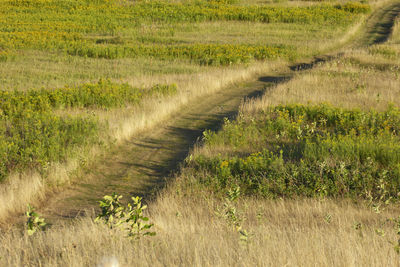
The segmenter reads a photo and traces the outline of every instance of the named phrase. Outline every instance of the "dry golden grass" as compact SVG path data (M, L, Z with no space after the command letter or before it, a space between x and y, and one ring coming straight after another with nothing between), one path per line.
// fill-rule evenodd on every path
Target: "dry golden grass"
M290 81L277 85L275 89L268 92L261 99L246 103L243 107L243 112L251 112L271 106L280 104L297 103L308 104L327 103L346 108L354 108L384 110L391 104L399 107L400 92L400 49L398 44L400 36L400 21L397 20L392 33L387 43L373 46L367 49L352 49L344 52L343 56L328 62L322 63L309 71L300 73L296 73ZM391 51L399 51L397 54L387 56L387 54L373 52L383 47Z
M111 127L112 137L118 141L122 141L126 140L136 133L153 127L163 120L167 119L184 106L198 97L214 93L237 83L258 77L263 73L283 69L287 62L283 61L276 61L272 62L256 63L247 67L215 68L205 72L184 75L180 74L160 75L146 75L129 79L123 81L135 86L141 85L147 87L158 83L165 84L170 84L175 83L180 90L177 95L164 99L150 99L146 101L141 106L130 109L120 109L100 114L101 118L111 123Z
M137 58L133 59L129 58L117 59L112 60L77 57L62 54L39 51L24 50L19 52L14 60L7 61L0 64L0 88L6 90L25 90L45 88L53 89L67 86L76 86L86 82L96 82L100 79L108 78L116 82L118 82L128 77L142 76L146 74L187 74L203 72L207 70L207 67L196 65L189 62L175 62L144 58Z
M320 65L310 71L295 74L293 78L288 82L277 85L275 89L268 92L260 99L245 104L243 108L245 112L255 111L260 109L264 109L270 106L281 104L298 103L306 104L329 103L333 105L348 108L352 108L384 110L391 104L399 107L400 91L400 57L388 59L380 55L373 55L364 50L347 51L344 56L340 58Z
M222 202L211 197L207 192L195 190L177 195L176 188L172 187L161 195L150 207L149 217L154 224L157 235L132 242L121 233L93 223L89 217L76 221L72 224L59 225L30 237L17 230L10 231L1 235L0 265L5 266L94 266L106 257L110 258L115 257L122 266L288 266L397 266L399 258L390 242L397 242L396 233L391 223L384 224L386 218L398 216L400 210L396 208L377 214L361 204L353 204L346 201L324 200L283 200L271 201L252 199L243 199L237 207L244 221L242 227L251 233L248 243L240 243L238 232L223 218L216 214L217 209L222 207ZM376 234L376 229L382 229L386 233L383 237Z
M388 41L388 44L393 45L399 45L400 43L400 19L397 19L397 20L394 25L392 31L392 33Z

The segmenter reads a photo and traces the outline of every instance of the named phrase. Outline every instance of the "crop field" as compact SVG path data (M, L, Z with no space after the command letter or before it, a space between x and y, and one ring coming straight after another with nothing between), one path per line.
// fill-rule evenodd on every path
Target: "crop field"
M0 203L0 266L103 266L116 261L121 266L280 266L284 265L297 266L396 266L400 260L400 190L400 22L398 17L384 42L368 45L362 41L377 14L388 7L400 8L396 1L335 1L201 0L197 1L57 0L0 0ZM179 124L179 117L193 116L184 110L200 99L211 102L224 96L220 92L250 87L249 80L265 84L241 103L236 117L225 118L220 128L205 129L201 138L193 137L199 131ZM132 178L113 167L124 165L154 173L167 181L164 188L151 196L150 185L143 185L143 205L140 197L118 195L116 179L126 181ZM56 201L72 199L71 190L95 192L91 184L105 185L99 207L85 210L86 217L67 213L59 218L47 218L50 205L63 209ZM161 127L172 128L188 143L198 143L184 151L184 161L161 155L165 150L155 137L167 143L171 140L156 135ZM147 140L147 146L155 146L155 152L144 156L145 165L134 161L135 153L118 155L118 147L144 146L141 140ZM96 180L100 172L113 173L109 182ZM166 171L156 164L161 157L165 166L175 166ZM89 205L85 199L74 202L82 204L81 212Z

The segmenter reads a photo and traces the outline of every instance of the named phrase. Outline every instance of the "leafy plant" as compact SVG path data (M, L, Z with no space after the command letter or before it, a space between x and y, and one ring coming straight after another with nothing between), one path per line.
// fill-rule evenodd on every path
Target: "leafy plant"
M332 220L332 215L328 213L328 215L327 213L324 217L324 221L328 224L330 224Z
M120 225L121 223L121 219L123 219L125 215L124 212L125 208L121 203L120 201L122 197L122 195L117 195L114 191L111 196L107 195L103 197L103 200L101 200L99 205L101 209L101 213L95 218L95 222L102 221L112 229L113 228Z
M251 235L246 229L243 229L242 223L245 219L241 213L237 208L235 204L240 196L240 186L236 186L230 189L229 189L225 198L225 202L221 208L216 211L217 215L225 219L228 223L239 235L239 244L245 245L249 242Z
M147 207L146 205L142 205L141 201L143 201L141 197L136 196L131 198L133 203L128 203L127 209L125 213L125 217L123 219L126 225L126 229L128 232L128 236L137 239L143 236L153 236L157 233L148 230L154 226L154 224L150 224L146 223L150 219L144 216L143 212Z
M228 190L226 198L225 196L225 201L222 208L217 213L217 214L226 219L229 224L233 226L237 229L241 229L241 223L243 219L239 212L234 204L235 201L239 198L240 194L240 187L236 187Z
M44 219L45 218L40 218L39 214L35 212L35 209L31 206L28 203L28 209L26 212L27 220L26 224L27 230L28 235L30 236L34 234L35 232L39 231L44 230L47 224Z
M137 196L138 197L131 197L132 203L128 203L127 206L122 205L120 201L122 197L114 192L111 196L108 195L104 196L100 203L101 212L95 219L96 223L102 221L112 229L115 228L119 228L127 231L127 236L134 239L138 239L143 236L154 236L156 233L149 230L155 225L153 224L148 224L149 218L143 215L143 213L147 206L142 204L142 198Z
M370 191L366 191L366 197L368 201L368 206L372 208L375 213L381 213L385 208L385 206L389 205L389 204L393 197L391 197L389 193L386 189L387 185L386 187L387 182L383 179L381 178L377 187L377 189L374 194ZM384 176L386 173L385 171Z
M394 242L390 241L390 242L393 246L396 252L396 253L400 254L400 216L397 218L391 218L388 220L394 223L394 229L398 237L398 238L397 242Z

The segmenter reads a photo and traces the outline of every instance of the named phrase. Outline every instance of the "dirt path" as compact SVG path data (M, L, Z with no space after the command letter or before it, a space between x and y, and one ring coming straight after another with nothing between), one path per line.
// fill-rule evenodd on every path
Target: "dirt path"
M221 124L224 117L234 117L242 100L246 98L260 96L265 88L273 84L273 81L260 80L243 84L239 84L226 90L221 91L211 96L202 97L197 99L187 106L171 120L147 132L143 138L133 139L113 149L102 163L96 165L88 174L87 182L80 182L49 200L41 213L51 221L60 218L72 218L82 214L84 210L96 208L99 200L106 194L110 194L115 191L125 196L134 195L142 195L150 193L164 184L166 178L172 171L176 170L179 164L186 156L190 149L202 134L205 129L217 129Z
M279 83L287 81L292 75L296 71L312 68L317 63L333 58L327 56L315 58L313 62L297 64L290 67L291 71L281 76L271 76L261 77L255 81L239 84L233 87L227 88L213 95L195 99L172 119L144 134L142 138L135 138L113 149L104 160L91 168L87 182L79 182L49 200L40 212L51 222L68 218L75 218L86 210L97 209L98 201L106 194L110 194L115 191L127 197L131 195L146 195L159 188L164 184L170 173L176 169L205 129L217 129L222 123L224 117L234 117L242 100L249 97L256 97L262 94L265 89ZM354 46L369 45L385 41L390 34L395 18L400 12L400 2L395 2L380 9L373 13L365 26L366 33L359 39L354 42Z
M385 42L389 38L396 19L400 13L400 2L396 1L389 4L375 11L370 17L367 23L366 27L366 31L359 42L360 46L367 46L381 43Z

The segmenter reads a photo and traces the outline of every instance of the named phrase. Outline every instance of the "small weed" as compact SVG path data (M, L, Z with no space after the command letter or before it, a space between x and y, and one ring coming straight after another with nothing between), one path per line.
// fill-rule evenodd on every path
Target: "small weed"
M386 233L385 233L384 229L378 228L379 229L375 229L375 232L377 235L382 237L385 236Z
M394 223L394 229L398 237L398 240L394 242L395 241L389 241L389 243L393 245L393 247L397 254L400 254L400 216L397 218L391 218L387 220L393 223Z
M101 200L99 205L101 209L101 213L95 218L95 222L102 221L108 226L112 229L113 228L120 225L121 221L124 217L125 216L124 212L125 208L121 203L120 201L122 197L122 195L117 195L114 191L111 196L107 195L103 197L103 200Z
M45 218L40 218L39 214L35 212L35 209L31 206L28 203L28 209L26 213L27 219L26 225L27 227L27 232L29 236L30 236L34 234L38 231L40 231L44 230L47 224L44 219Z
M370 191L366 191L366 197L368 201L368 206L372 208L372 210L376 213L380 213L384 210L387 205L389 205L392 198L389 194L390 193L386 190L386 186L387 182L386 182L381 178L377 187L377 189L374 194ZM385 170L382 175L386 176L387 172Z
M142 205L142 198L137 196L131 198L133 204L128 203L127 209L124 216L123 220L126 225L125 229L128 231L128 236L135 239L139 239L142 236L153 236L157 233L148 230L154 226L154 224L150 224L146 223L150 218L143 216L143 212L147 207L146 205Z
M355 222L353 225L353 229L356 230L362 230L363 226L362 223L358 222Z
M236 187L229 189L225 198L225 201L222 208L217 211L217 215L224 218L228 223L231 226L239 233L239 243L243 245L248 243L251 235L247 230L242 228L242 223L245 219L245 218L235 205L240 196L240 187L236 185Z
M227 196L225 197L225 201L222 208L217 213L217 214L226 219L228 223L234 227L236 229L242 228L241 227L241 223L243 219L240 213L236 207L235 205L235 201L237 200L240 195L240 187L236 187L227 191Z
M126 231L128 237L134 239L138 239L143 236L154 236L155 232L148 231L155 225L146 223L150 219L144 216L143 211L148 207L142 204L142 198L137 196L131 198L132 202L127 204L127 206L122 205L120 201L122 197L114 192L111 196L107 195L103 197L104 198L100 202L101 213L96 217L95 221L98 222L102 221L112 229L115 228L120 228Z
M331 223L332 219L332 215L330 214L326 214L324 217L324 221L329 224Z

